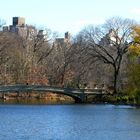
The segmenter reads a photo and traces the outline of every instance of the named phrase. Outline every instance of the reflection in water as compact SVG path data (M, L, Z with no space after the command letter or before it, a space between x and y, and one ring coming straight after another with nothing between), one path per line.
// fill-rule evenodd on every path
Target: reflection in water
M0 117L1 115L0 124L0 138L6 140L20 139L31 140L139 140L140 136L140 110L130 106L126 106L104 105L33 105L0 105Z
M48 97L48 99L42 98L21 98L17 99L19 98L13 98L15 99L10 99L6 100L0 99L0 104L24 104L28 105L27 104L33 105L37 105L41 104L39 105L43 104L41 105L45 104L43 105L48 104L70 104L74 103L74 100L72 99L68 99L64 100L63 98L63 100L60 98L53 98L49 99Z

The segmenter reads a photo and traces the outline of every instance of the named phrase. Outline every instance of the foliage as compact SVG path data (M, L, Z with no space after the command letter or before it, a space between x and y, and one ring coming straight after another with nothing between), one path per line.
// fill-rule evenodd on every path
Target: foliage
M140 56L140 46L138 45L131 45L129 48L129 53L130 57L135 58L139 56Z
M134 41L133 46L132 44L129 48L129 54L128 56L129 60L128 75L128 86L127 90L128 94L136 99L135 101L138 103L140 102L140 26L135 26L137 27L133 27L133 32L132 36Z
M130 58L134 58L132 59L139 57L140 55L140 26L136 26L131 29L133 29L132 36L134 42L129 48L129 52Z
M140 57L139 59L140 55L140 26L137 26L133 28L133 32L132 36L134 41L133 46L132 44L129 48L129 54L130 68L130 74L131 72L130 80L131 78L134 79L138 79L135 77L139 77L140 71L140 63L139 61Z
M140 89L139 89L135 91L135 103L140 105Z

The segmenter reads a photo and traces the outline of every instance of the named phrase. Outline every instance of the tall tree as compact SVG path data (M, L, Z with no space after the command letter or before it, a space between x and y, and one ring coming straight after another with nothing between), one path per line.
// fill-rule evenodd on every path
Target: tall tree
M50 81L49 79L51 85L53 85L66 86L68 82L69 82L72 77L72 73L71 64L73 61L73 53L74 49L73 49L72 45L63 38L57 38L55 42L54 43L54 48L50 55L48 59L48 65L47 65L48 67L47 72L50 78L49 77Z
M108 65L112 66L114 75L113 86L114 93L117 93L117 85L119 73L123 58L127 52L128 50L128 48L132 39L131 37L132 31L132 26L134 25L134 21L129 19L124 19L117 17L113 17L105 22L103 25L95 27L91 26L85 29L81 32L83 40L85 41L85 51L88 55L91 60L100 61Z
M35 27L30 26L28 27L27 25L27 31L25 35L23 36L21 36L22 41L21 42L25 52L24 53L25 60L24 62L25 72L26 82L33 84L41 84L44 80L44 84L46 84L45 79L45 78L47 79L45 72L45 69L44 64L46 60L46 59L51 52L53 48L51 43L50 42L53 37L52 36L50 37L51 32L47 30L45 35L44 33L43 35L43 31L39 32L37 30Z

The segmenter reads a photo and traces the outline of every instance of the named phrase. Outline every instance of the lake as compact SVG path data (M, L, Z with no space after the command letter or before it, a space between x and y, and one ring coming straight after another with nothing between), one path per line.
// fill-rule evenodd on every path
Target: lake
M74 105L0 105L0 140L140 140L140 108L130 106L114 105L98 105L94 104L80 105L72 104Z

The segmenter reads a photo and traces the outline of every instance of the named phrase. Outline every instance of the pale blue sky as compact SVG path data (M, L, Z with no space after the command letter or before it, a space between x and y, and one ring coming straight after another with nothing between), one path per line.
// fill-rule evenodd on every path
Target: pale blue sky
M102 23L107 19L114 16L120 16L126 18L131 18L140 21L140 0L23 0L25 1L17 0L1 0L0 3L0 18L5 19L8 25L13 23L12 22L12 17L14 16L18 16L25 17L26 19L26 23L29 24L36 25L39 27L45 26L53 30L54 31L55 30L61 33L68 31L74 34L81 30L85 25L92 24L98 24Z

